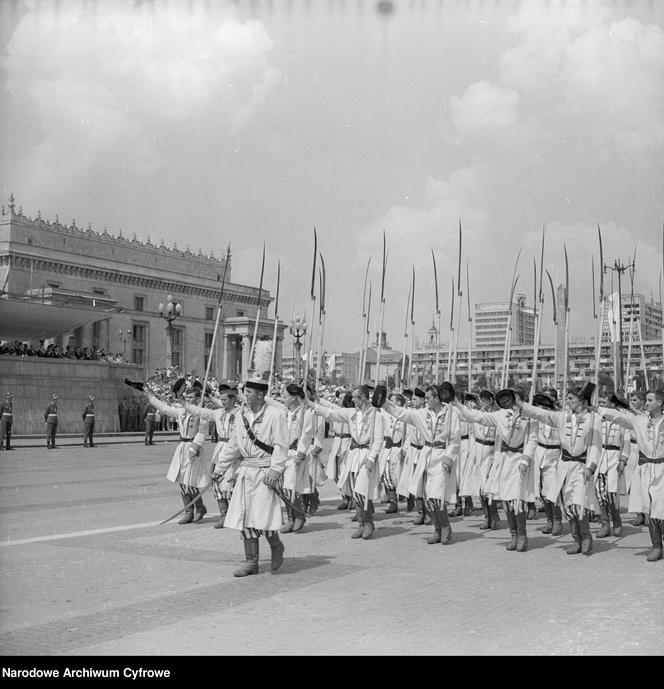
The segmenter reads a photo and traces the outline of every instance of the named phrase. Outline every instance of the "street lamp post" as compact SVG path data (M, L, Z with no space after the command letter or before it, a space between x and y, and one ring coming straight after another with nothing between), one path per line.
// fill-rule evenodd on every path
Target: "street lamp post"
M166 329L167 337L167 345L168 349L167 354L168 368L171 368L173 364L173 331L174 329L172 324L181 314L182 307L180 303L173 300L173 297L170 293L167 297L167 302L165 305L163 302L159 304L159 314L167 323Z
M119 329L118 334L123 346L123 355L126 360L127 348L127 342L131 341L132 334L130 328L125 331Z
M301 380L302 376L301 366L302 362L301 355L302 342L300 340L303 338L307 331L307 326L305 317L295 313L289 326L289 332L294 338L294 346L296 350L297 364L297 372L298 380Z

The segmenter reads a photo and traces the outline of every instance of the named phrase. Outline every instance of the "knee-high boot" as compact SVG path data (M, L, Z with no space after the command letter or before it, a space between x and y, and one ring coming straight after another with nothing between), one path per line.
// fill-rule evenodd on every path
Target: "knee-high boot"
M214 528L217 529L223 528L225 520L226 515L228 510L228 500L225 498L221 498L217 500L220 515L220 519L214 524Z
M234 577L243 577L258 573L259 545L258 538L244 538L243 540L245 553L246 564L234 572Z
M623 531L622 518L621 520L620 510L619 495L615 494L613 502L609 505L612 519L614 536L618 537L622 536Z
M537 518L537 508L535 503L533 502L528 502L527 505L528 510L527 513L527 519L530 520L536 520Z
M563 532L562 511L561 507L556 503L552 503L553 525L551 536L560 536Z
M441 539L441 523L440 518L441 514L439 510L434 507L432 513L432 521L434 526L434 530L433 534L426 539L427 544L433 544L440 543Z
M491 528L491 524L490 507L487 498L483 496L479 496L484 514L484 519L479 526L480 530L486 530Z
M425 518L424 502L422 498L415 498L415 505L417 508L417 516L413 523L415 525L420 525L424 524Z
M200 522L203 518L207 511L207 510L203 502L202 498L199 493L197 500L194 504L195 510L195 516L192 522Z
M281 566L283 562L283 556L285 548L277 533L273 532L269 537L266 533L266 538L271 548L271 570L274 571L278 570Z
M442 545L446 545L452 543L452 531L447 510L443 502L440 510L437 510L438 514L438 520L441 528L440 533L440 541Z
M489 505L490 521L492 530L497 530L501 528L501 524L498 509L498 505L496 501L494 501Z
M351 538L356 539L362 538L363 533L364 529L364 512L362 502L357 500L355 502L356 516L356 520L358 524L358 528L351 534Z
M181 494L182 499L186 509L182 518L178 522L178 524L186 524L190 523L194 521L194 508L193 504L187 507L188 503L192 500L193 496L186 494Z
M579 521L576 519L569 519L570 529L571 533L574 543L568 548L566 552L571 555L577 554L581 553L581 538L579 528Z
M462 498L457 494L456 501L454 510L452 511L451 516L455 517L462 516L463 514Z
M646 558L648 562L654 562L663 558L663 546L662 539L663 537L661 523L657 520L651 518L649 521L649 530L652 546Z
M580 539L581 537L581 550L582 554L588 555L592 552L593 546L593 541L590 529L590 519L587 513L583 518L578 520Z
M608 505L602 504L600 507L600 528L595 536L598 538L607 538L610 534L610 526L608 509Z
M304 508L302 502L302 497L297 493L293 501L293 505L295 509L293 512L293 525L292 532L296 533L302 530L306 522L306 517L304 512Z
M551 534L553 529L553 505L549 500L544 500L544 507L546 519L546 526L542 529L542 533L547 534Z
M372 500L368 500L367 508L364 514L364 524L362 534L362 539L366 540L370 539L373 535L375 530L375 526L373 520L374 508Z
M387 489L387 495L389 504L386 510L385 514L398 513L398 506L396 490L394 489Z
M471 496L466 496L464 499L464 505L463 516L472 516L474 508L473 502Z
M511 538L510 543L506 546L506 550L511 551L516 550L517 546L517 542L518 534L516 517L512 509L506 507L506 515Z
M290 507L286 506L286 514L289 522L280 528L280 533L289 533L293 531L293 524L294 520L293 515L293 511Z
M527 513L523 511L515 514L515 518L517 526L517 537L516 552L523 552L527 551L528 545L526 521L527 517Z

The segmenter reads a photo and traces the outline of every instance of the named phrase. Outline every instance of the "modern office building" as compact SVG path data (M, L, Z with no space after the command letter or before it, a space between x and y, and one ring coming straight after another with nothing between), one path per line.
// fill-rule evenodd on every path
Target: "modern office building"
M510 312L510 303L505 302L476 303L474 308L473 325L473 345L479 347L504 346ZM517 294L511 305L511 340L513 345L533 345L535 337L535 317L533 308L526 305L526 297L522 294Z

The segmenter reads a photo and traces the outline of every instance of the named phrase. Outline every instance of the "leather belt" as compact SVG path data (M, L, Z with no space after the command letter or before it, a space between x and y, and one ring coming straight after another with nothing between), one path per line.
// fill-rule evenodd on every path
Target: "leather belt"
M218 442L229 442L229 438L227 437L219 437L217 441Z
M360 449L366 449L370 448L368 443L360 444L358 443L354 440L352 440L350 446L349 450Z
M402 440L401 440L397 442L393 441L391 437L386 436L384 437L385 447L386 449L390 449L394 447L401 447L402 445Z
M425 441L425 446L430 448L445 449L446 449L447 445L448 444L444 441L436 441L432 443L426 442Z
M603 444L603 449L610 450L620 450L620 447L616 445L609 445Z
M351 438L351 434L347 433L340 433L342 434L338 434L337 438L338 437L342 439L349 438Z
M492 440L488 440L482 439L475 437L475 442L487 446L494 446L496 441Z
M647 463L656 463L654 464L664 463L664 458L649 458L645 456L642 452L639 452L638 465L641 465Z
M461 440L468 439L469 439L469 434L465 434L467 435L461 435L460 438Z
M423 445L419 445L412 443L411 442L411 447L417 450L419 450L423 449L424 446Z
M501 446L500 451L505 452L523 453L523 444L517 447L511 447L501 441Z
M538 446L543 448L546 449L560 449L560 445L554 444L546 444L538 441Z
M576 456L571 455L567 450L563 449L561 458L563 462L576 461L585 464L587 456L585 452L580 455Z
M193 442L194 440L194 438L184 438L186 437L179 436L179 441L182 442Z

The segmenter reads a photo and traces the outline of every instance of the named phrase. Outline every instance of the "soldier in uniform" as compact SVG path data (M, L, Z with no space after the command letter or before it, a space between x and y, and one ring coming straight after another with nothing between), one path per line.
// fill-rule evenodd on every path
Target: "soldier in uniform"
M430 544L440 543L446 545L452 542L452 531L446 506L452 499L456 491L456 478L455 465L459 458L460 442L459 416L454 413L449 403L453 394L453 387L448 383L444 383L438 388L431 386L427 387L425 394L427 410L423 413L418 410L408 410L386 401L385 409L400 420L417 427L424 440L424 446L418 461L424 465L422 474L423 496L427 510L431 515L434 526L434 534L426 540Z
M94 447L93 437L95 425L95 406L94 402L95 400L94 396L90 395L86 404L82 412L82 417L84 424L84 436L83 447Z
M323 485L327 477L323 464L322 456L325 427L325 422L313 414L309 408L307 412L311 417L311 436L306 454L307 481L302 493L303 503L308 514L314 514L318 509L320 501L318 486ZM319 400L318 396L310 385L307 390L313 403Z
M516 403L518 409L527 417L556 428L559 434L562 451L560 462L564 471L559 473L556 483L545 498L552 501L560 500L570 525L574 543L566 552L571 555L582 553L588 555L592 552L593 542L590 530L590 515L599 509L596 498L594 488L591 482L600 459L601 451L601 423L599 415L589 410L589 404L594 384L587 384L582 387L568 389L566 396L566 411L556 411L535 407L519 400Z
M385 514L398 513L397 487L402 468L405 453L404 446L406 434L406 424L390 414L387 410L383 410L384 436L384 447L379 460L379 466L388 501L388 505ZM405 406L405 397L399 393L393 393L390 398L391 402L401 408Z
M220 518L214 525L215 529L223 528L234 484L239 461L233 464L223 473L218 470L217 460L223 448L228 442L233 431L239 407L237 400L237 390L225 384L220 384L219 389L220 399L209 397L209 402L218 408L212 409L188 403L185 404L185 408L188 412L205 420L209 423L213 423L216 429L217 440L212 457L213 472L212 477L212 487L219 508Z
M417 508L417 516L413 523L415 525L430 525L432 521L430 514L426 511L423 496L423 475L425 464L419 462L424 446L424 438L418 427L412 424L407 424L407 439L408 449L397 491L408 496L407 511ZM424 388L416 386L412 396L412 410L424 415L425 398L426 392Z
M144 442L146 446L154 444L153 439L156 423L156 410L154 406L150 404L147 404L144 411L144 416L143 418L145 426L145 435Z
M653 562L663 558L664 509L664 443L663 420L664 390L651 390L646 393L645 414L628 414L622 409L598 408L603 417L631 431L637 442L639 454L638 462L632 478L628 511L646 514L652 545L647 557L647 562ZM625 461L624 457L620 461L624 468Z
M13 421L13 394L10 392L6 392L5 399L0 405L0 451L7 450L15 450L11 445L11 436ZM3 448L3 441L5 445Z
M327 475L333 478L340 491L342 500L337 506L338 510L348 510L352 502L352 498L349 491L343 493L343 487L339 485L339 481L348 452L351 438L349 431L347 422L334 421L332 425L334 436L328 458L328 463L326 471ZM353 406L351 392L338 391L336 398L338 407L349 408Z
M383 418L379 411L370 404L368 386L362 385L355 388L353 392L354 409L324 406L307 399L307 403L317 415L323 416L327 421L344 421L348 423L351 435L351 443L345 469L346 475L339 480L349 481L356 507L356 519L358 523L358 529L352 533L351 538L368 540L373 536L375 529L373 518L374 511L373 502L378 497L379 479L377 464L383 442Z
M630 442L630 455L625 468L626 489L630 491L632 476L638 464L639 452L636 438L633 432L628 431ZM643 411L646 398L642 391L630 392L629 401L631 409L638 413ZM645 522L645 514L641 513L637 513L632 524L635 526L643 526Z
M472 495L479 495L478 479L479 475L476 465L477 459L474 438L472 431L473 424L460 419L461 442L459 460L457 464L457 502L452 516L472 516L474 507L472 499ZM466 406L476 410L479 406L478 396L472 393L464 393L463 401Z
M234 572L234 576L243 577L259 573L259 536L264 533L271 548L271 571L279 569L283 562L284 547L279 537L279 529L282 525L280 497L275 491L279 486L286 463L288 450L288 432L286 418L279 406L267 404L268 383L260 378L250 378L244 385L244 402L237 414L236 422L228 443L224 445L217 460L218 471L225 472L237 459L241 460L224 527L241 531L247 564Z
M485 518L479 527L482 531L489 529L496 530L500 528L500 520L497 501L492 499L487 490L487 483L494 456L496 441L496 426L489 426L475 422L472 426L473 441L476 456L475 461L477 476L478 491L483 509ZM490 391L485 389L479 392L479 409L483 412L495 411L495 395Z
M55 444L58 422L58 412L57 403L58 397L54 392L50 398L50 402L45 411L44 418L46 425L46 445L47 449L57 449Z
M200 495L200 490L209 484L208 469L204 461L203 446L207 432L207 423L186 410L182 404L175 406L164 403L151 393L147 393L148 402L162 413L177 422L180 437L167 473L168 480L179 485L182 500L186 508L184 515L177 524L187 524L201 521L207 510ZM194 404L200 397L202 385L195 381L192 386L184 390L184 403Z
M559 432L557 428L543 423L533 424L532 431L536 445L534 449L532 478L533 482L533 492L541 497L544 507L546 524L541 533L559 536L563 533L562 511L558 501L547 499L546 496L555 492L555 485L562 483L562 476L566 471L564 463L560 461L561 451ZM556 389L547 389L533 396L533 404L538 407L552 411L556 410L555 404L557 397Z
M519 411L512 408L516 405L517 395L524 395L521 390L504 389L495 394L496 402L501 409L493 412L484 412L463 407L456 399L452 403L463 418L469 421L495 427L497 440L501 443L496 449L485 489L492 501L502 500L505 507L511 538L510 543L505 547L509 551L525 552L528 547L526 520L526 505L530 495L528 488L528 475L532 462L534 448L529 440L531 427L529 419L525 418Z

